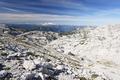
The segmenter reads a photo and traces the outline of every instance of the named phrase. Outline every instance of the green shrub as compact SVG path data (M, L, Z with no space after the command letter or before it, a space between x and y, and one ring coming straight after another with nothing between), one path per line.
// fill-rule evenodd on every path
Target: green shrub
M79 77L80 80L88 80L84 77Z
M94 79L98 77L100 75L96 74L92 74L91 78Z
M3 69L6 70L10 70L12 68L8 67L4 67Z
M3 52L1 53L0 54L2 56L8 56L8 53Z

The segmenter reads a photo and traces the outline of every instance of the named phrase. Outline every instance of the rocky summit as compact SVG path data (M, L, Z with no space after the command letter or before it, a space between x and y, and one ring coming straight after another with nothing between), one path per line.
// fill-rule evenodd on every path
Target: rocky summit
M0 25L0 55L0 80L120 80L120 50L120 25L111 25L99 27L88 27L76 30L71 32L63 33L62 34L54 32L34 31L25 32L19 31L18 32L22 32L16 35L9 34L13 31L10 29L2 26L4 26L5 25ZM17 34L17 30L15 31Z

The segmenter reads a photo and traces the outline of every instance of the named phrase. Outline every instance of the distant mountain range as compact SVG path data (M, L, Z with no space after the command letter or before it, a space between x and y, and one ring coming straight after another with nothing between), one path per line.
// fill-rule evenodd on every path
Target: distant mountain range
M8 28L15 29L20 29L26 31L36 31L34 30L39 31L46 31L59 32L69 32L74 30L78 28L82 28L87 26L79 26L65 25L39 25L25 24L5 24Z
M36 26L35 25L31 26L25 25L12 25L0 24L0 80L120 80L120 29L120 25L115 25L101 26L94 28L89 27L75 30L71 32L63 32L62 34L68 33L66 34L68 35L61 35L61 33L53 32L47 32L47 30L60 29L62 28L62 30L71 28L71 30L76 28L77 27L73 28L65 26L61 27L56 25L42 26L42 29L40 25ZM46 30L46 32L44 31L31 31L23 32L22 29L31 30L35 28L37 30Z

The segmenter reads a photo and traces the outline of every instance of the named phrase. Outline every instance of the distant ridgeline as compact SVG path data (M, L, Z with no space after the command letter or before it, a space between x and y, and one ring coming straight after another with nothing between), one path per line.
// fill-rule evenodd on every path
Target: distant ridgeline
M79 26L65 25L38 25L24 24L7 24L7 27L13 29L20 29L26 31L35 31L33 30L40 31L46 31L59 32L69 32L74 30L78 28L82 28L87 26Z

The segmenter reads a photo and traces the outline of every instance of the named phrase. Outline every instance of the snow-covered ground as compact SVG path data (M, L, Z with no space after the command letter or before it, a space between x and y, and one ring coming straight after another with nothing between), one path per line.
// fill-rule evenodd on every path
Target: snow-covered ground
M120 25L108 25L110 26L105 26L94 28L96 29L87 28L78 31L74 34L66 36L64 36L56 40L51 42L48 46L52 47L53 49L62 54L67 54L71 53L75 55L75 56L79 58L83 58L84 60L88 60L86 61L88 62L84 61L83 65L91 70L97 72L95 73L99 74L103 76L105 76L110 80L120 80Z
M67 33L67 35L60 35L59 33L49 32L32 31L24 33L21 33L21 34L17 36L13 36L7 33L2 33L0 36L0 80L5 80L3 79L12 80L120 80L120 25L110 25L106 26L98 27L94 28L90 27L74 31L71 33Z

